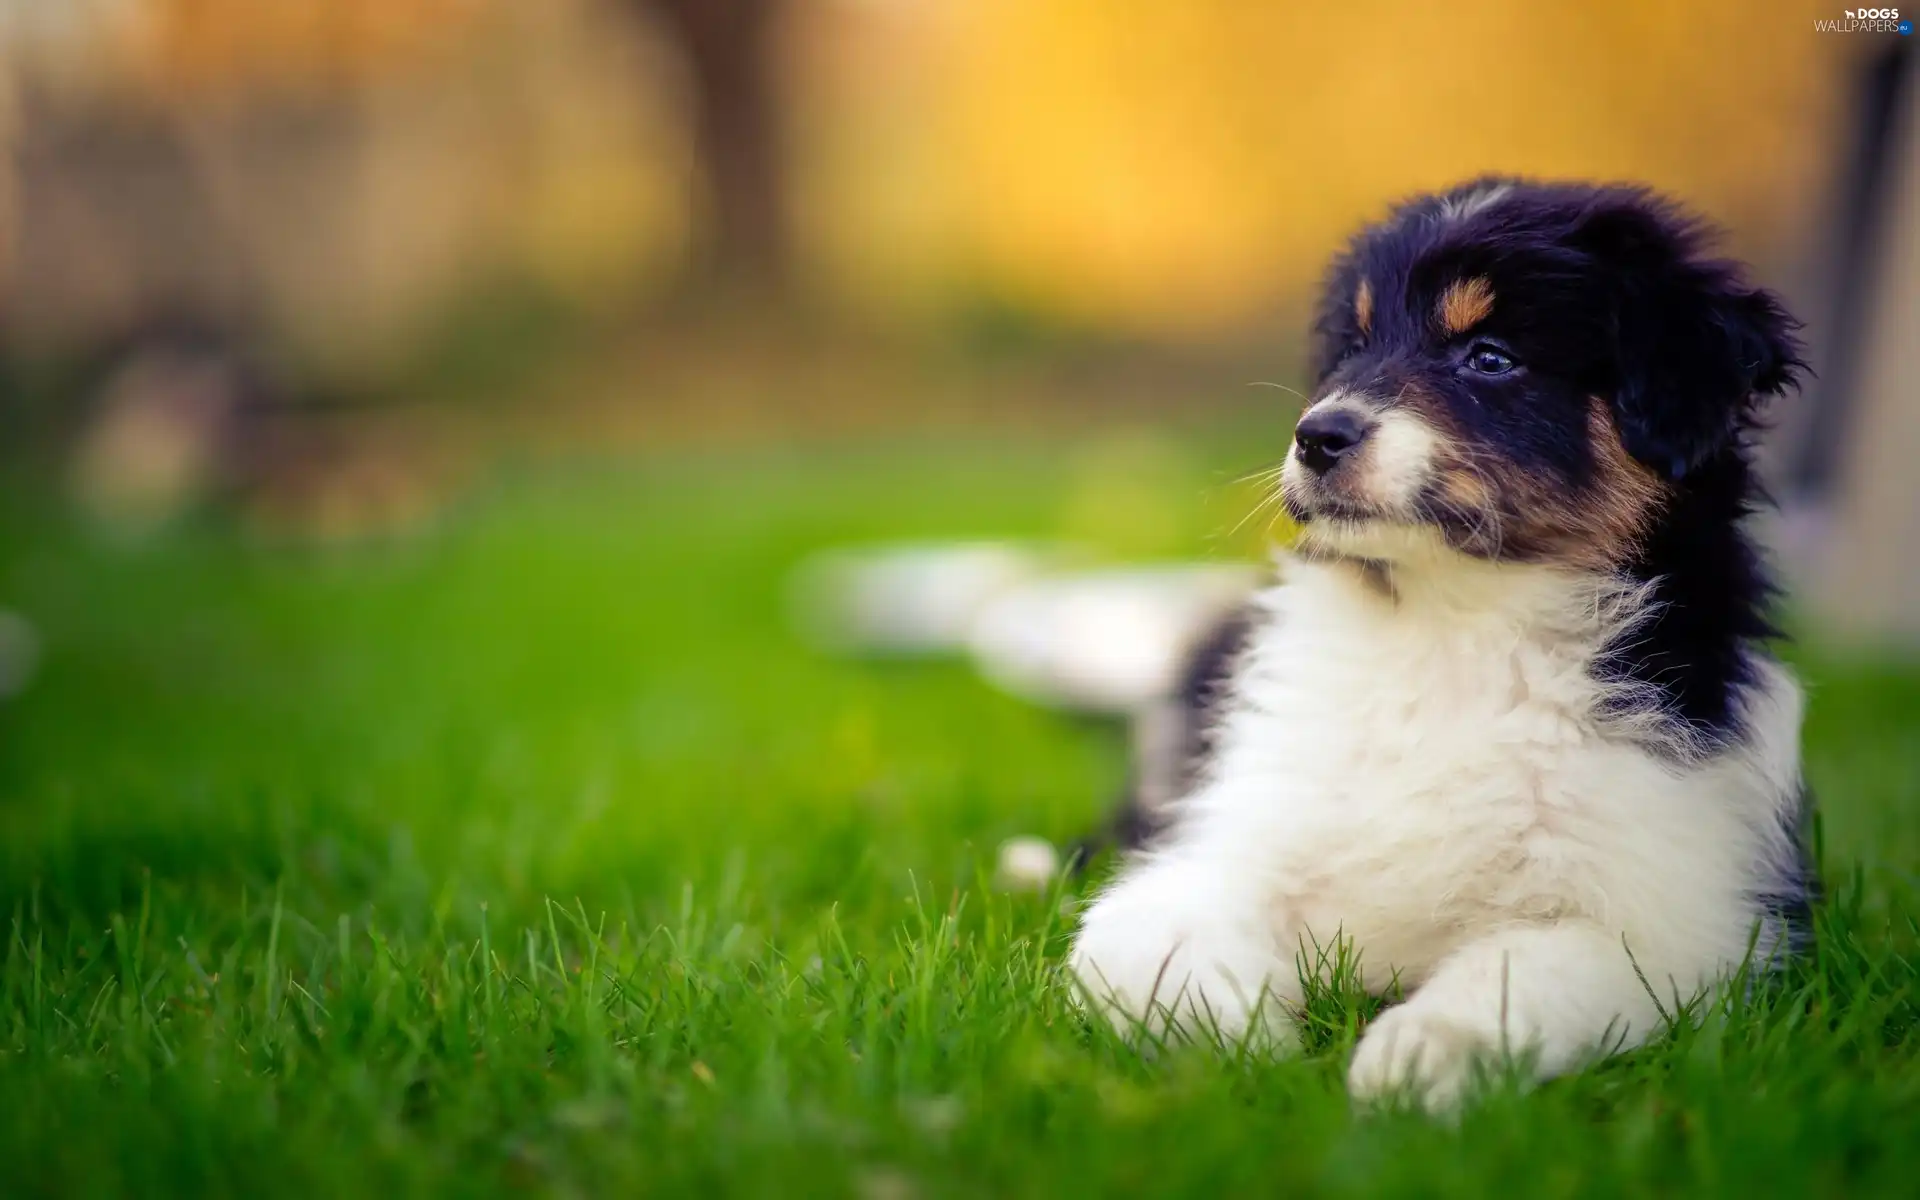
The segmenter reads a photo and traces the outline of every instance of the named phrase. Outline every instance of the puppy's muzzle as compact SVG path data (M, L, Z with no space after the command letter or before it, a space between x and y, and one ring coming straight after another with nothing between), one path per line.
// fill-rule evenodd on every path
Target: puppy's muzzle
M1309 413L1297 425L1294 437L1297 457L1303 466L1318 476L1327 474L1344 458L1356 452L1373 430L1375 422L1360 411L1342 406Z

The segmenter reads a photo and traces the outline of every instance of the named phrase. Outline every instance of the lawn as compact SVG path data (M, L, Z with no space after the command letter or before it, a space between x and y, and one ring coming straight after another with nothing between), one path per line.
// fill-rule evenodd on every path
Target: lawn
M1342 1066L1368 1003L1333 986L1315 996L1309 1055L1277 1064L1205 1047L1141 1055L1077 1018L1057 977L1074 898L998 895L986 878L998 840L1025 831L1067 838L1092 822L1123 771L1119 734L997 695L960 664L835 662L798 644L783 618L785 573L810 549L852 540L992 534L1082 537L1123 555L1216 552L1241 496L1223 481L1261 456L1254 442L1222 436L1174 445L922 441L815 451L734 451L528 469L462 500L416 543L263 549L209 521L132 549L87 538L27 483L0 494L0 605L30 615L46 643L40 677L0 713L0 1177L7 1194L729 1193L874 1197L1154 1192L1313 1194L1910 1194L1920 1176L1920 892L1920 674L1860 656L1795 652L1812 686L1808 768L1823 805L1823 862L1832 892L1813 961L1777 984L1727 998L1647 1050L1527 1094L1504 1086L1453 1126L1405 1113L1355 1114L1341 1091Z

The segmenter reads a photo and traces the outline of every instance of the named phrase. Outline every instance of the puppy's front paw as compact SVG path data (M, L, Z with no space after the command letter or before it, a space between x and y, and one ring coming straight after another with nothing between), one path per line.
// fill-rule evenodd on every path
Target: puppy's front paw
M1348 1074L1349 1093L1357 1100L1371 1102L1403 1095L1433 1112L1456 1108L1476 1078L1476 1064L1498 1060L1501 1046L1467 1022L1432 1006L1422 1006L1416 998L1381 1014L1372 1022L1355 1051Z
M1292 1034L1276 986L1293 975L1292 963L1280 963L1269 938L1231 925L1226 914L1176 902L1156 905L1153 895L1131 895L1124 887L1100 899L1086 914L1068 964L1085 1000L1122 1030L1160 1035L1170 1032L1231 1040L1247 1037L1269 1043Z

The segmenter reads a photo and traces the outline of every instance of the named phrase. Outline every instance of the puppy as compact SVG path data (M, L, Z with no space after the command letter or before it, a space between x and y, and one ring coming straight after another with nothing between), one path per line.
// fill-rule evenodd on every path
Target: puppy
M1649 1038L1676 1007L1745 967L1778 964L1807 938L1814 890L1799 755L1800 689L1765 649L1771 583L1743 521L1760 500L1749 445L1761 399L1792 387L1801 368L1790 315L1733 264L1708 255L1701 227L1664 201L1638 189L1488 179L1405 203L1357 238L1331 268L1317 319L1313 399L1298 423L1279 486L1302 536L1254 607L1197 769L1152 836L1084 912L1069 963L1089 1003L1129 1029L1281 1036L1302 997L1302 951L1350 941L1367 988L1406 996L1365 1030L1348 1072L1357 1098L1404 1090L1433 1107L1455 1103L1484 1059L1510 1060L1544 1079Z

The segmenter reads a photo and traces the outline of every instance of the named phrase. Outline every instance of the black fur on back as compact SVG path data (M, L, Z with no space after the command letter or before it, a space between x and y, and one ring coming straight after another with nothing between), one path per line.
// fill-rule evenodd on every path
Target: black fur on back
M1244 608L1219 621L1190 651L1180 676L1179 684L1164 716L1178 724L1177 735L1164 744L1147 745L1136 727L1133 770L1104 828L1078 842L1071 860L1081 867L1107 848L1130 851L1148 845L1169 823L1168 801L1188 792L1196 783L1213 751L1213 729L1222 705L1229 699L1231 680L1254 625L1254 613ZM1149 786L1149 777L1167 781L1164 785ZM1170 761L1155 761L1167 753L1176 756Z

